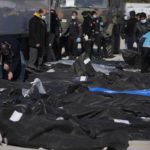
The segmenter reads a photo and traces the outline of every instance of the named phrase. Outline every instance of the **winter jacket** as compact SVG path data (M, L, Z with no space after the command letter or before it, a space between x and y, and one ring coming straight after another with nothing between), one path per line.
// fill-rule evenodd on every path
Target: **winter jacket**
M44 48L46 47L47 39L47 26L45 21L39 17L37 13L35 13L33 17L30 19L29 24L29 46L33 48L37 47L36 46L36 44L40 44L40 48Z

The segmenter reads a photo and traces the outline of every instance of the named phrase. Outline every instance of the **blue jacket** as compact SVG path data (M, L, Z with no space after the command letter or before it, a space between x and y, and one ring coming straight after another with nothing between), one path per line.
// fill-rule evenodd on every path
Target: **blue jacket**
M150 32L147 32L147 33L143 35L140 41L143 41L142 47L150 48Z

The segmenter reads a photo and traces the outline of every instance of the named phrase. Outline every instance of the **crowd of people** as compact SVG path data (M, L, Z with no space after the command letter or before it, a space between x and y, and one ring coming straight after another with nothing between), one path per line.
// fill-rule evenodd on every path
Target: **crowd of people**
M34 13L28 24L29 30L28 44L29 50L29 58L25 61L22 50L22 48L18 40L12 36L1 36L0 41L0 77L5 79L12 80L16 80L17 77L23 82L25 78L25 67L36 70L40 70L44 62L48 62L55 61L60 59L64 56L69 56L70 59L76 59L81 53L85 52L91 58L93 54L93 45L97 45L97 52L98 58L107 57L107 53L103 47L102 48L105 34L104 32L105 24L102 18L97 13L97 11L82 11L83 22L80 22L77 11L72 11L70 17L70 21L66 31L63 31L60 20L54 8L50 10L50 30L48 30L48 25L46 19L49 15L46 9L40 9ZM150 39L150 22L147 18L147 16L144 12L136 14L135 11L131 11L129 17L125 15L121 24L120 29L121 36L125 41L126 48L130 50L136 50L142 52L142 63L141 72L147 72L150 64ZM79 55L78 46L79 42L82 48ZM63 46L65 49L65 54L61 54Z
M65 47L66 53L66 54L70 59L74 59L79 56L78 51L78 43L82 43L82 52L86 52L90 58L92 54L93 44L96 44L98 47L98 51L100 54L99 56L103 57L105 53L102 52L101 47L102 46L103 30L104 24L101 18L98 16L96 11L86 11L82 12L82 15L84 19L82 24L78 18L78 12L76 11L72 11L70 22L66 31L64 32L62 29L60 21L56 12L54 9L51 9L51 18L50 33L47 32L46 21L45 22L46 11L43 9L41 9L33 15L29 22L29 34L30 52L28 64L29 67L34 69L39 68L42 64L44 58L48 61L57 60L61 59L62 56L61 51L63 47ZM48 46L50 50L45 50Z
M20 81L24 81L25 71L25 67L36 70L40 70L43 63L47 61L47 62L54 61L61 59L63 56L61 52L63 47L65 48L65 52L64 56L69 56L70 59L75 59L79 56L78 49L79 42L82 46L81 53L85 52L91 57L94 43L98 48L99 56L103 57L105 53L102 52L101 48L102 44L103 32L104 24L102 18L98 16L96 11L86 11L82 12L83 22L81 23L78 18L78 12L73 10L70 16L70 21L67 30L63 31L60 20L55 10L56 9L51 8L50 13L50 29L48 29L48 25L47 20L49 12L45 9L40 9L36 11L30 19L28 23L29 33L27 47L29 47L29 56L27 60L24 59L23 50L22 46L16 37L12 35L12 36L9 35L1 36L0 42L1 44L0 51L3 51L4 47L8 52L5 56L4 53L0 52L1 57L0 60L0 77L6 79L11 80L15 80L19 77Z
M121 30L121 37L126 40L125 41L126 48L129 50L133 50L137 51L141 53L141 72L146 73L144 72L148 72L148 69L150 65L150 38L149 34L150 28L150 21L147 17L147 14L143 12L139 13L136 14L135 11L130 11L130 16L124 16L124 22L122 23Z

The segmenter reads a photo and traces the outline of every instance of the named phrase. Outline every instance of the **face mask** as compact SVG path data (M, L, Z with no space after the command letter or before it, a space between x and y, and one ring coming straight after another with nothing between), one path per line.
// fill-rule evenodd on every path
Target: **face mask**
M76 19L76 17L74 16L70 17L73 19Z
M100 25L103 26L105 24L102 22L100 22Z
M146 23L148 21L145 19L140 21L142 22L140 23Z
M41 16L41 17L44 21L46 18L46 16Z
M126 16L124 16L124 20L128 20L128 17Z
M97 18L97 15L93 15L93 18Z

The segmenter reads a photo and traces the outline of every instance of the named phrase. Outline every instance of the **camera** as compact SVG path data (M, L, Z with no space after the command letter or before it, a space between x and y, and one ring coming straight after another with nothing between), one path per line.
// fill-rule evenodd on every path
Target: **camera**
M9 43L5 42L1 43L0 44L0 55L8 56L10 53L11 49L11 45Z

